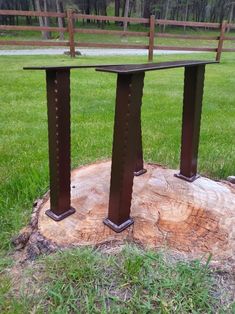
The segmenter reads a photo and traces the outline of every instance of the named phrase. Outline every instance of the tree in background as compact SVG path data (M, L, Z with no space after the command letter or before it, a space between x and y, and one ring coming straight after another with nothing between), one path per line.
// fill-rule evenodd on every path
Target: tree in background
M62 1L60 0L55 0L56 4L56 9L57 13L63 13L64 10ZM58 17L58 27L62 28L63 26L64 28L64 22L62 18L60 17ZM64 33L62 32L60 32L60 40L64 40Z
M115 13L115 17L116 15L118 17L120 13L120 0L115 0L115 11L114 9Z
M6 0L0 0L0 9L13 10L27 10L52 11L63 12L66 8L71 8L79 12L87 14L103 15L107 15L107 9L110 4L113 8L113 14L116 16L129 16L133 14L138 17L142 17L149 18L152 13L159 19L168 19L188 21L216 22L220 22L225 19L231 22L234 20L235 2L234 0ZM13 16L0 16L0 24L18 24L18 18ZM49 18L39 18L40 26L49 26ZM30 17L26 17L26 24L32 24L32 20ZM62 19L58 17L58 24L60 28L63 23ZM44 32L43 36L47 37L51 34ZM63 34L60 34L60 38L63 38Z

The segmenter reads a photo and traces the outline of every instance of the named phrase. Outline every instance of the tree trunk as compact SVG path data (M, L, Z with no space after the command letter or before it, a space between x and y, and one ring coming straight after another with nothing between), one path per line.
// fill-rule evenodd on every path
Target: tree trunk
M195 258L211 253L218 266L218 261L225 263L227 268L229 260L234 269L235 253L235 223L235 185L231 183L220 182L201 177L191 184L174 176L175 170L163 168L155 164L145 164L148 173L138 177L134 182L132 198L131 215L134 219L134 225L125 231L117 234L102 224L107 214L109 194L108 187L110 180L110 162L96 162L95 164L87 165L72 171L71 176L71 184L74 188L71 196L73 207L77 210L74 214L58 223L46 216L45 211L50 207L49 194L36 202L29 226L23 229L19 235L13 242L19 250L25 248L26 258L34 259L38 254L47 253L60 248L88 245L95 246L109 243L131 241L140 243L144 246L168 248L178 252L184 252L184 256Z
M90 0L88 0L86 1L85 14L88 15L90 14ZM90 23L90 19L87 19L87 23Z
M57 13L61 13L61 9L60 0L56 0L56 7ZM58 27L62 28L63 26L63 21L61 17L58 17ZM64 33L62 32L60 32L60 40L64 40Z
M126 0L125 5L124 17L127 18L128 18L129 8L130 0ZM124 32L128 29L127 28L128 22L126 21L124 21L124 30L123 28Z
M166 20L168 18L169 4L169 2L171 1L167 0L166 5L165 14L164 19ZM166 25L164 23L163 31L165 32Z
M144 8L143 17L146 18L150 18L150 12L151 14L150 9L150 0L145 0L144 3Z
M101 15L106 16L107 16L107 4L106 0L102 0L101 7ZM102 21L101 23L101 27L103 30L105 23L106 25L106 21Z
M120 9L120 0L115 0L115 16L118 17L119 17Z
M233 14L235 2L232 2L231 4L231 8L229 16L229 24L231 24L233 19ZM228 33L230 31L230 27L228 27L227 30Z
M40 0L35 0L35 6L37 11L41 12ZM44 27L44 25L43 16L42 18L40 15L39 20L40 27ZM41 34L42 32L42 39L45 39L43 40L47 39L47 37L46 32L42 31Z
M143 13L143 0L138 0L140 1L136 2L136 13L138 17L142 17Z
M184 22L185 21L186 23L188 15L188 11L189 1L187 0L185 14ZM184 31L186 31L186 26L184 26Z
M44 25L47 27L51 26L50 25L49 19L48 17L44 17ZM43 0L44 8L44 12L48 12L48 7L47 0ZM45 34L46 32L46 38L49 39L51 38L51 32L46 31Z

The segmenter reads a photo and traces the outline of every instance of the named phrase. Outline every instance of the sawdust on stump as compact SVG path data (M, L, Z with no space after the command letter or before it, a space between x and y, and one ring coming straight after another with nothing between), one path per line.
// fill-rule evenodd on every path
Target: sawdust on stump
M211 253L214 261L221 264L225 261L233 265L235 260L235 189L233 184L224 182L216 182L207 178L201 177L192 183L174 177L176 170L166 169L158 165L146 164L147 173L134 179L134 185L132 199L131 215L134 219L134 225L119 234L114 232L103 224L103 219L107 216L109 195L111 162L105 161L81 167L72 171L71 180L71 190L72 206L76 209L76 213L59 222L54 221L44 214L49 207L49 194L36 203L30 225L24 229L14 241L19 249L24 249L26 258L33 258L41 253L51 252L59 248L87 245L100 245L104 243L115 241L132 241L150 247L166 247L183 253L194 258L205 253Z

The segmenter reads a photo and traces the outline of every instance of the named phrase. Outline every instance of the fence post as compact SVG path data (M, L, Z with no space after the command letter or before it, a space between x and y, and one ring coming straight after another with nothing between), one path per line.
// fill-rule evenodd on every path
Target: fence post
M222 52L223 48L223 44L226 30L227 26L227 21L223 21L221 25L221 29L219 38L217 52L216 57L216 61L220 62Z
M68 10L67 11L68 26L69 40L70 51L70 55L73 59L75 56L75 50L74 35L74 31L73 14L73 10L70 9Z
M153 15L150 16L149 31L149 48L148 57L148 61L151 62L153 61L153 57L154 43L155 27L155 16Z

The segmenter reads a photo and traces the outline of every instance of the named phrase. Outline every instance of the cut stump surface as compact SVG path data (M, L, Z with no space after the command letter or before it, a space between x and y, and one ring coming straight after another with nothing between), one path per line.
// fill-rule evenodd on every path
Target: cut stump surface
M71 185L72 201L72 206L76 209L76 213L59 222L54 221L44 214L49 207L49 199L45 199L38 208L38 222L37 227L40 235L57 246L61 247L87 245L95 245L115 240L121 241L125 240L138 242L146 246L159 247L167 247L195 255L207 252L212 253L214 259L222 261L226 259L231 261L235 259L235 189L232 184L213 181L207 178L201 177L192 183L173 177L177 170L170 170L154 164L146 164L147 173L134 179L131 213L131 217L134 218L134 225L118 235L103 224L103 219L107 217L109 195L111 162L107 161L84 166L72 171Z

